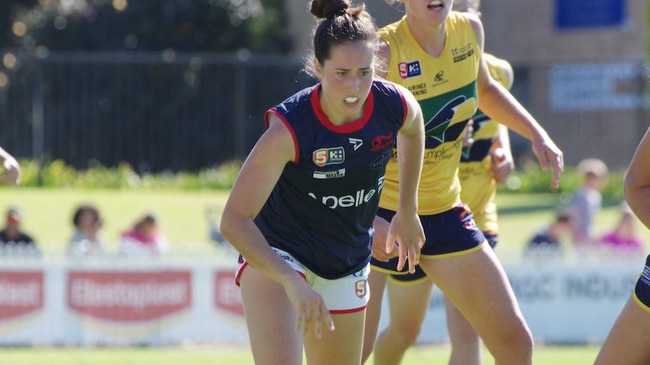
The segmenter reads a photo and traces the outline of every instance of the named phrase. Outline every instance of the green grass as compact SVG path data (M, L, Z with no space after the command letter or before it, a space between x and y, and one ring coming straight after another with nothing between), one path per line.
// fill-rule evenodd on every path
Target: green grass
M19 188L1 187L0 192L0 214L13 205L20 207L24 212L23 229L34 237L42 248L56 250L63 249L73 231L72 216L76 206L83 203L94 203L100 210L104 221L103 234L109 245L109 251L114 250L119 234L145 213L152 212L159 218L160 226L175 250L209 249L207 209L213 208L219 213L228 196L228 190L179 191L94 189L80 190L60 188ZM518 256L529 237L541 226L553 220L555 210L563 201L559 193L517 194L497 194L500 223L500 241L497 252L505 256ZM602 232L614 225L618 217L617 205L613 203L605 206L596 219L596 232ZM639 229L646 242L650 242L650 232L639 225Z
M114 251L120 232L125 230L144 214L150 212L157 216L160 227L174 249L197 248L209 248L207 209L213 208L220 212L228 196L227 190L181 191L117 190L112 189L98 190L79 190L59 188L16 188L2 187L0 191L0 215L10 206L17 206L23 210L23 230L34 237L41 248L56 250L63 249L73 231L72 217L75 209L79 204L92 203L98 207L104 223L102 231L104 238L109 244L109 251Z
M81 349L52 348L38 349L25 348L0 350L0 365L148 365L152 364L163 365L189 364L194 365L245 365L252 364L252 358L247 347L215 347L213 348L187 349L175 348L115 348ZM541 346L535 349L534 360L535 365L583 365L592 364L599 348L592 346L583 346L551 347ZM445 345L417 346L409 349L402 365L441 364L446 364L449 354L449 347ZM494 363L489 354L485 353L484 364Z

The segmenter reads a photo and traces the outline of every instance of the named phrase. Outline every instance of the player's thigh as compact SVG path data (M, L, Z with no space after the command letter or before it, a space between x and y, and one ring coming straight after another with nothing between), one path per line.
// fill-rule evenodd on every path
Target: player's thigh
M315 338L311 333L304 336L305 350L308 364L313 365L329 365L333 364L350 365L359 365L361 358L365 312L363 311L341 314L331 314L335 327L335 331L323 331L323 336L319 339Z
M286 294L285 290L281 285L262 274L249 265L241 274L239 281L241 289L242 300L251 347L256 364L302 364L302 336L296 329L296 313Z
M389 305L390 319L390 326L393 328L400 328L407 331L414 331L419 332L419 330L429 307L433 285L432 281L425 278L416 282L407 283L397 282L393 280L389 280L387 286L387 292Z
M629 365L645 365L650 364L650 348L648 345L648 336L650 333L650 313L641 307L631 298L625 305L615 322L601 348L594 365L624 364Z
M447 299L451 301L471 323L487 343L490 338L507 338L515 335L526 335L528 331L512 290L502 267L491 248L486 245L481 249L467 254L442 258L428 258L420 261L420 265L428 275L442 291Z

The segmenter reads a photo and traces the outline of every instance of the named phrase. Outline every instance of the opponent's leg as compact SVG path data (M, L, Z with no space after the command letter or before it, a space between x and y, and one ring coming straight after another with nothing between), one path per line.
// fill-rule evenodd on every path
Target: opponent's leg
M387 282L390 319L388 326L378 336L374 351L374 365L395 365L400 363L405 353L416 341L421 329L430 301L433 284L429 279L407 284L396 283L391 280Z
M476 330L495 359L496 365L521 365L532 364L533 340L529 329L524 319L505 273L495 254L487 244L479 250L462 255L438 258L422 257L419 264L431 279L438 285L444 294L460 311Z
M616 320L600 350L594 364L599 365L621 364L632 365L645 365L650 364L650 348L648 345L648 336L650 333L650 312L642 308L631 298L627 302Z
M449 365L482 365L482 358L481 347L482 343L480 338L473 327L456 307L450 301L445 299L446 318L447 326L450 338L451 348L451 353L449 361Z

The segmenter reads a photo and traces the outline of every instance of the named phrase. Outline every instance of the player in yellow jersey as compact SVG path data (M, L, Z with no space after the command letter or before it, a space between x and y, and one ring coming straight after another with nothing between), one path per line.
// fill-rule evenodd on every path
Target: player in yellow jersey
M496 198L496 183L503 183L514 169L514 165L507 128L486 116L482 111L478 110L471 120L471 128L467 128L469 144L463 148L458 174L461 185L461 199L471 210L477 227L482 231L489 245L494 248L498 241L498 230ZM482 364L481 340L472 326L451 302L445 301L447 323L451 346L450 364L457 364L478 365ZM484 52L483 56L493 78L509 90L513 80L512 68L508 62Z
M650 364L650 348L648 344L648 334L650 334L650 255L647 256L644 268L639 276L632 294L619 314L604 342L595 361L594 365L624 364L629 365L643 365ZM646 227L650 229L650 169L647 164L650 157L650 127L638 145L625 176L624 185L625 199L634 213Z
M371 296L367 313L364 361L368 358L375 338L374 364L398 364L405 352L416 340L429 303L432 283L437 284L447 299L456 306L481 337L498 364L532 364L532 337L502 267L473 218L472 212L462 202L460 196L461 188L458 173L466 126L478 107L488 115L531 141L533 150L543 169L553 169L552 187L557 188L563 168L562 153L539 124L512 96L507 90L490 76L483 52L484 33L480 20L476 15L452 11L453 0L402 0L407 14L400 20L381 29L380 57L386 61L386 78L406 86L417 98L424 113L426 140L423 167L418 193L418 211L427 239L421 250L419 266L426 276L408 285L388 285L390 319L388 327L376 336L383 293L386 282L396 283L412 274L395 270L396 262L380 249L387 224L396 208L399 188L395 157L389 162L375 226L374 257L369 281ZM474 362L459 362L465 365Z

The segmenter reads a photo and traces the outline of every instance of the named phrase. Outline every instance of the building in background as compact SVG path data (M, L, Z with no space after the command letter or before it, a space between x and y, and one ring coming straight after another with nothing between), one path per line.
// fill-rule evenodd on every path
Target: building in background
M486 32L485 50L510 61L515 69L515 81L512 92L543 125L564 152L567 164L574 165L586 157L598 157L613 167L626 167L650 120L648 116L650 97L648 90L647 41L648 5L645 0L610 0L606 1L578 0L527 1L515 0L483 0L482 5L482 18ZM302 0L286 0L292 15L291 26L296 53L304 54L310 49L309 36L315 19L309 14L308 2ZM366 5L380 27L400 18L403 13L403 4L389 5L383 0L367 0ZM528 142L513 135L513 146L518 158L531 158Z

